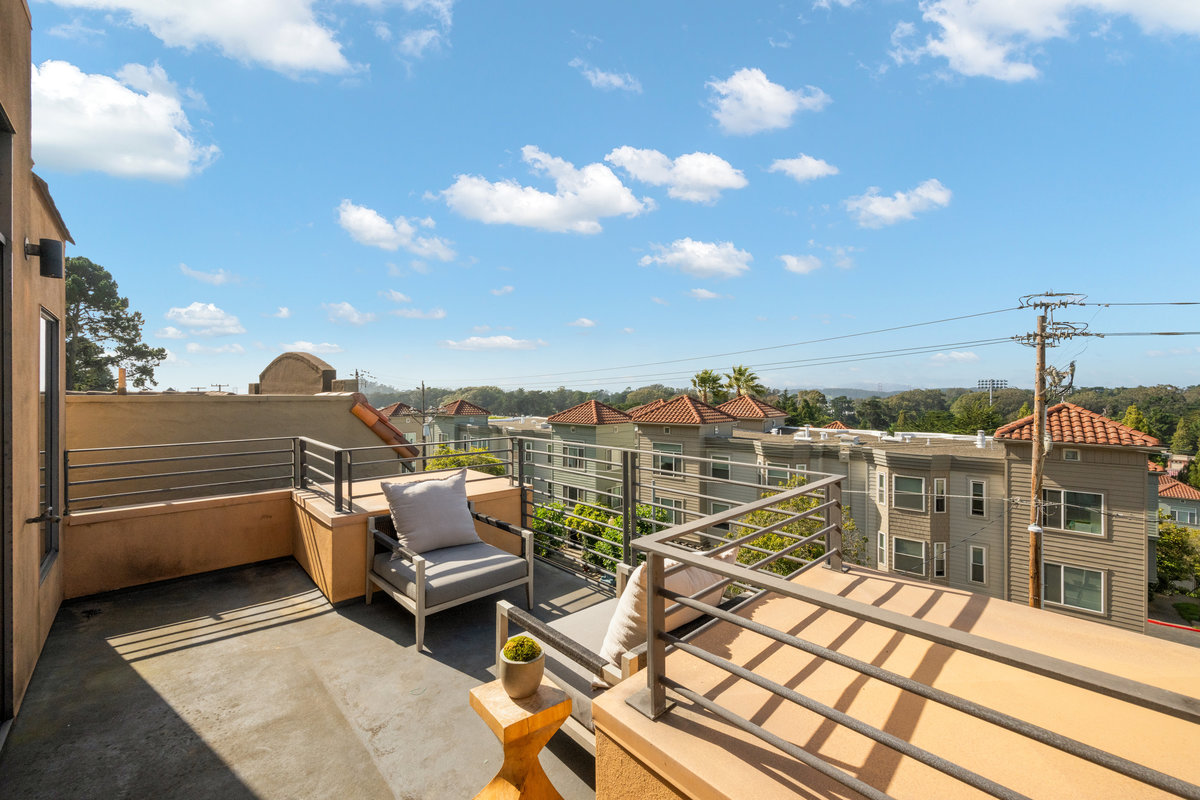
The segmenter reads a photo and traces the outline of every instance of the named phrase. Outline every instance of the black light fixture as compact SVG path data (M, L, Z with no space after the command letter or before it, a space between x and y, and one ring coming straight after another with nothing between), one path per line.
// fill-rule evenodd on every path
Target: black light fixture
M39 273L43 277L62 279L64 275L64 245L60 240L43 238L37 244L33 244L26 240L24 247L26 257L34 256L39 258L40 266Z

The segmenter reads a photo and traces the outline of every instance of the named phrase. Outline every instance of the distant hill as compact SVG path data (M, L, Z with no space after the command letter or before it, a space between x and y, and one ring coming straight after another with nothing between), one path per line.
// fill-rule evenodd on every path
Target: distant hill
M819 390L828 398L843 396L853 399L860 399L872 397L876 397L885 398L911 389L913 387L903 387L903 388L881 391L856 388L823 388Z

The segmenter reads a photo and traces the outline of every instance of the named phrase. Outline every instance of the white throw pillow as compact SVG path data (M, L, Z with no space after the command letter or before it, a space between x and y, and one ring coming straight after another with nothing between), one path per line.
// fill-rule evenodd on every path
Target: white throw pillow
M645 565L641 564L633 571L619 600L599 654L611 663L617 664L624 654L645 642L646 631L647 597ZM713 586L711 591L697 598L702 603L717 605L725 587L715 586L725 577L697 566L690 566L666 577L665 583L668 590L689 597L704 588ZM683 607L666 615L665 630L670 631L700 617L703 612L690 608ZM731 562L736 556L736 547L714 558ZM679 563L671 559L665 559L665 571L675 567ZM666 601L669 608L672 602Z
M446 547L476 543L480 541L468 508L465 489L466 473L465 468L443 478L401 483L383 482L381 488L388 502L399 543L417 554Z

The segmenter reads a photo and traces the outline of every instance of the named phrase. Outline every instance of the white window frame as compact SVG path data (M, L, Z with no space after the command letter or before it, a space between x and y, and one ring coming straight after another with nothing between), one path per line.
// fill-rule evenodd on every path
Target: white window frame
M711 457L714 463L710 464L710 477L720 480L729 480L732 474L731 465L732 460L731 456L723 455L713 455ZM723 462L726 474L722 477L715 474L718 467L717 462Z
M1066 462L1081 462L1081 452L1077 449L1067 448L1062 451L1062 460Z
M582 502L583 494L583 490L578 487L570 485L563 485L563 499L568 502L573 503L578 503Z
M562 448L563 467L566 469L586 470L586 464L581 460L585 454L585 449L582 443L570 442L563 442L561 446Z
M682 445L670 443L655 443L651 446L655 454L653 465L655 471L681 475L684 471L682 458L674 458L682 455ZM663 467L668 462L673 466Z
M876 501L883 505L887 506L887 473L883 470L877 470L876 475Z
M1043 488L1043 502L1041 511L1042 525L1044 529L1100 538L1107 536L1108 526L1106 515L1106 494L1101 492L1081 491L1063 488ZM1058 508L1061 520L1065 521L1066 498L1067 494L1080 495L1092 495L1100 498L1099 514L1100 524L1100 532L1094 532L1054 526L1050 522L1048 510L1052 505ZM1047 496L1053 493L1057 493L1059 499L1053 500Z
M947 509L947 482L946 478L933 478L933 509L934 513L945 513Z
M709 507L709 514L715 514L732 509L734 504L715 501L711 501ZM712 526L712 529L724 532L729 532L731 521L716 524Z
M917 512L922 513L926 512L925 478L921 476L916 476L893 474L892 479L892 508ZM921 487L920 492L901 491L897 489L896 482L902 480L916 480L920 481ZM919 497L920 501L920 508L913 508L903 505L897 505L897 501L900 496L907 498L914 497Z
M1195 525L1197 522L1197 510L1188 508L1171 508L1170 515L1175 522L1186 525ZM1182 516L1187 518L1180 518Z
M968 479L968 502L967 506L968 516L982 518L987 518L987 484L986 480L980 479ZM975 493L975 486L981 487L981 491L978 497ZM976 502L979 501L979 511L976 513Z
M922 540L911 539L893 535L891 544L892 548L891 555L892 570L896 572L923 577L926 575L925 562L926 564L926 543ZM896 548L897 542L912 543L921 545L921 554L919 558L921 564L919 572L903 569L897 565L897 555ZM902 558L918 558L910 554L900 554Z
M1043 603L1099 615L1104 615L1107 604L1108 576L1105 570L1100 570L1069 564L1043 561L1042 567L1043 585ZM1100 609L1096 609L1068 603L1065 598L1065 577L1067 568L1089 573L1100 575ZM1051 587L1047 577L1048 572L1047 567L1056 567L1059 571L1059 584L1057 588L1058 600L1049 599L1048 593Z
M888 570L888 534L882 530L877 533L877 565L880 570Z
M684 509L684 500L680 498L662 497L656 493L652 493L652 504L663 507L670 508L670 519L666 525L671 526L682 524L682 513Z
M977 584L986 585L988 572L987 565L987 547L980 545L971 545L968 552L967 571L967 582ZM976 580L974 576L975 558L976 552L981 555L982 580Z
M764 486L784 486L791 478L790 468L786 463L765 461L762 464L762 482Z
M943 542L933 542L933 577L938 578L945 578L947 575L947 543Z

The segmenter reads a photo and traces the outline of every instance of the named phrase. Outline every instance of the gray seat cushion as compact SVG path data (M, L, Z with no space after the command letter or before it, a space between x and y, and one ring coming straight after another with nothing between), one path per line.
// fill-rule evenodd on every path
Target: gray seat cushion
M547 677L568 694L572 701L571 715L589 730L594 732L594 723L592 715L592 701L604 692L605 688L593 688L594 675L585 668L547 646L545 668ZM594 653L598 654L618 599L612 599L556 619L548 623L550 627L567 636Z
M425 572L426 587L425 606L436 606L527 577L527 561L483 542L468 544L431 550L421 554L427 561ZM409 561L398 558L391 561L391 554L385 552L376 556L373 563L374 572L407 596L416 600L415 569Z

